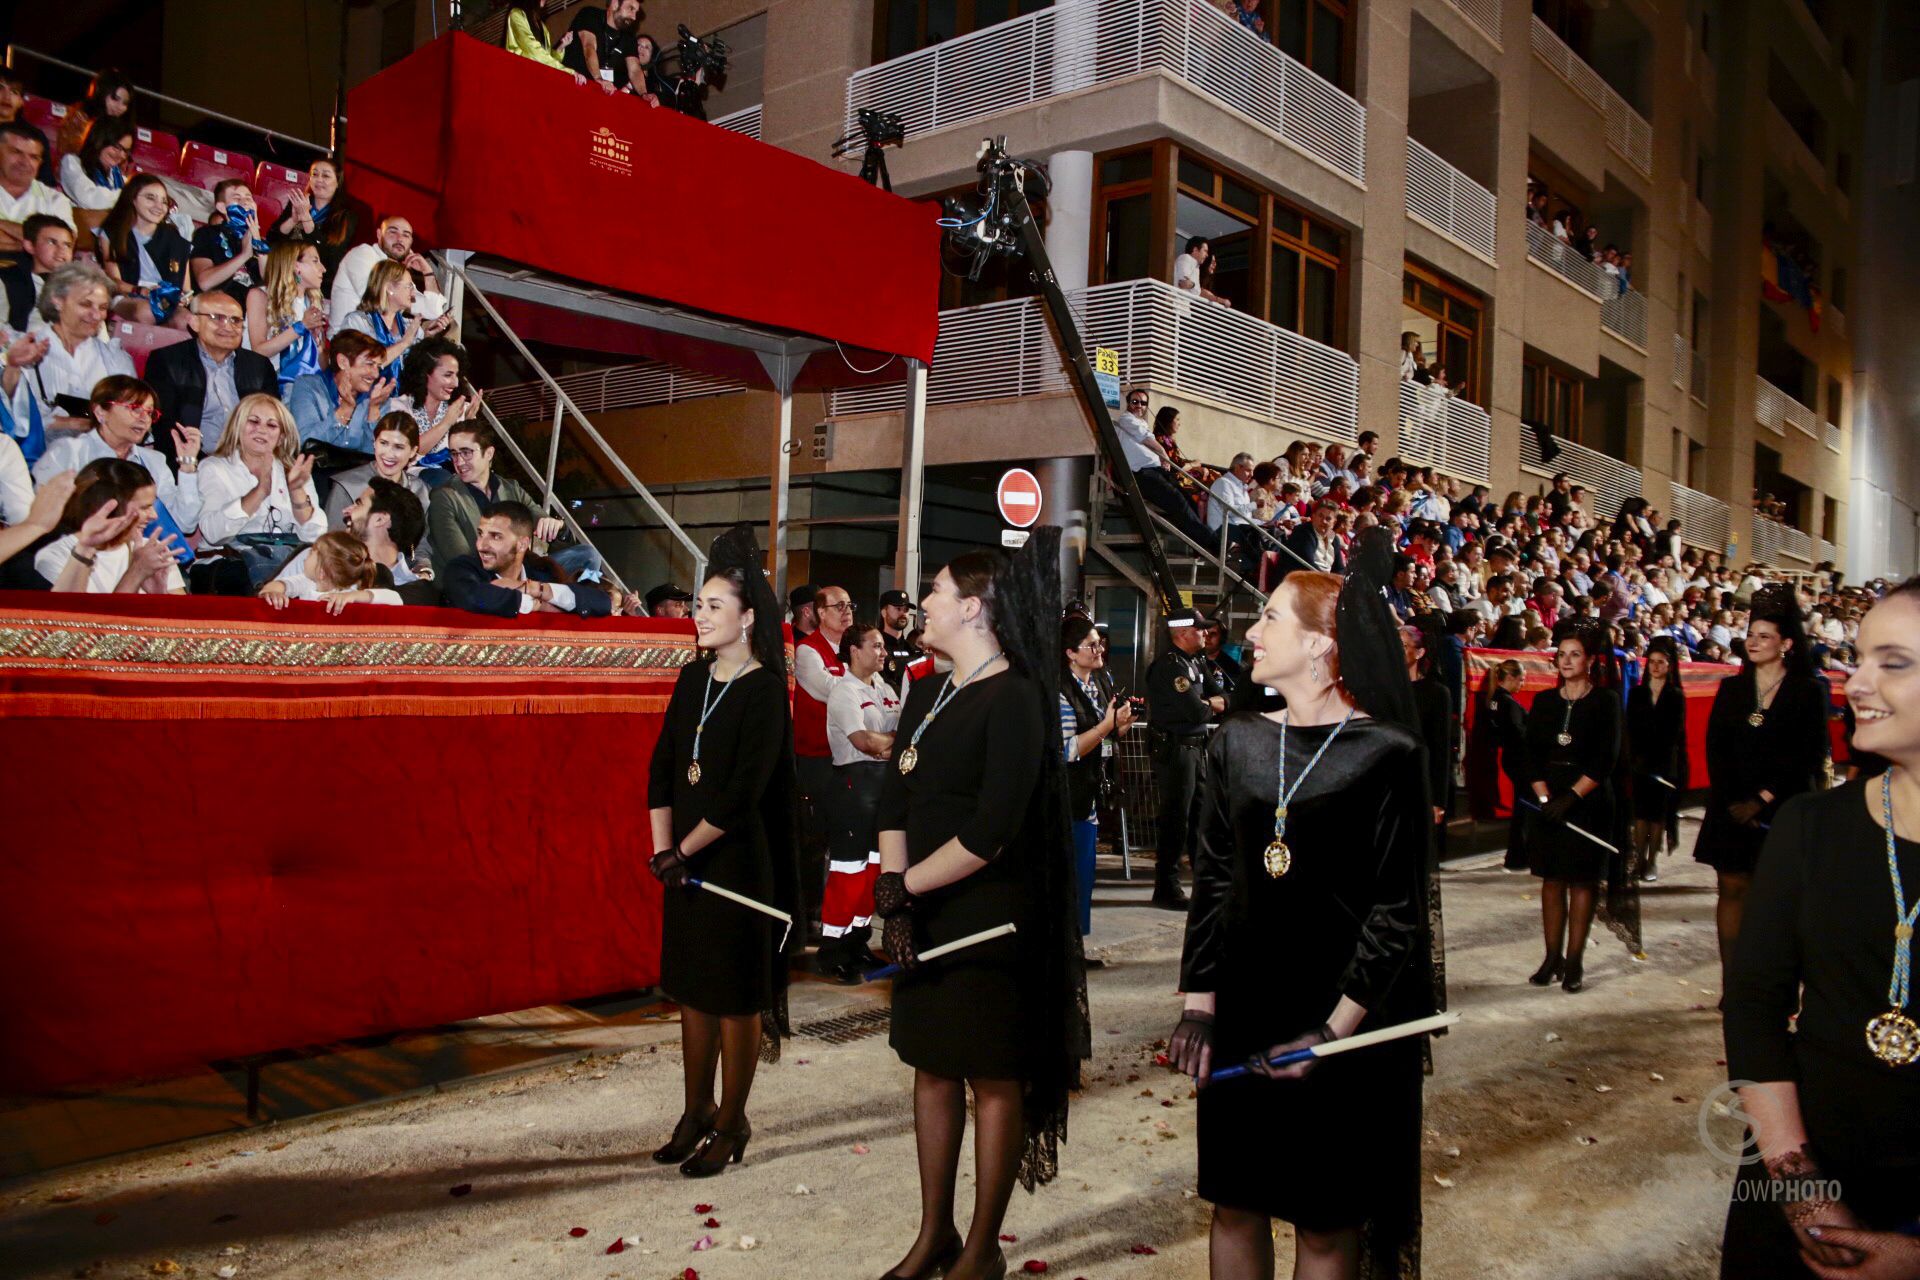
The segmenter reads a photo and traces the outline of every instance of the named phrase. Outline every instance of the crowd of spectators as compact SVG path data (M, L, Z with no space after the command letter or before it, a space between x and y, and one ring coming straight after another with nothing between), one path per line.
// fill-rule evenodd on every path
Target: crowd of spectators
M1527 213L1529 222L1547 231L1565 247L1562 251L1591 261L1614 282L1618 293L1623 295L1630 290L1632 278L1632 255L1630 250L1622 250L1616 242L1605 240L1599 227L1588 222L1578 209L1566 204L1554 207L1547 186L1530 177L1528 182Z

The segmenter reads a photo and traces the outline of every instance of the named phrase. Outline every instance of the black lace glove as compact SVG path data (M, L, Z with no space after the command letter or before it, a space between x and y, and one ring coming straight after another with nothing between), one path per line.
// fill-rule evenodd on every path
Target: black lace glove
M1212 1028L1215 1020L1214 1015L1203 1010L1183 1009L1182 1017L1169 1041L1168 1056L1174 1068L1204 1084L1210 1076Z
M1862 1252L1842 1242L1841 1232L1863 1226L1845 1205L1831 1197L1837 1188L1826 1177L1805 1146L1770 1157L1764 1163L1770 1179L1772 1199L1778 1204L1805 1257L1826 1267L1849 1268L1859 1264ZM1813 1236L1808 1229L1816 1227L1835 1229L1832 1237Z
M1326 1023L1322 1027L1287 1042L1273 1046L1263 1054L1254 1055L1247 1063L1251 1071L1275 1080L1294 1080L1302 1078L1317 1064L1317 1059L1310 1058L1281 1067L1270 1066L1270 1059L1283 1054L1329 1042L1337 1038Z
M913 934L913 918L907 911L899 911L885 918L882 935L882 946L890 961L911 972L918 967L919 960Z
M664 887L671 888L684 887L689 875L688 861L678 848L674 847L658 852L650 859L649 870Z
M1556 822L1564 822L1578 802L1579 796L1570 790L1552 797L1542 805L1542 816Z
M1728 806L1728 814L1737 824L1750 827L1765 809L1765 803L1756 797L1734 803Z
M884 919L912 912L918 899L906 888L903 872L883 872L876 879L873 891L875 914Z

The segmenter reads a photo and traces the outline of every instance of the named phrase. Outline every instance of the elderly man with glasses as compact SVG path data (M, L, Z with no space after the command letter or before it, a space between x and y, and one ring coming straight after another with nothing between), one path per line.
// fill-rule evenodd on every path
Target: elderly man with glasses
M826 799L833 782L832 750L827 734L827 702L835 683L847 673L841 644L855 617L849 593L839 586L822 586L814 594L814 610L817 629L798 641L795 648L794 739L796 784L801 798L800 871L804 904L810 913L817 913L821 905L827 869Z
M229 293L214 291L196 295L189 305L189 325L195 340L163 347L151 353L144 373L158 401L159 414L155 428L155 445L174 461L174 440L177 428L198 428L203 449L210 455L217 447L228 420L239 401L250 393L278 394L278 383L273 361L242 347L245 336L244 308Z

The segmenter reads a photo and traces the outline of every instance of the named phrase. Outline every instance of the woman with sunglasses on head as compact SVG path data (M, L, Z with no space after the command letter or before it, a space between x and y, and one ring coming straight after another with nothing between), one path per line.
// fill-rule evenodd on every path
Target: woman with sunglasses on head
M1708 722L1706 745L1710 789L1693 858L1716 869L1718 893L1716 921L1724 980L1739 930L1746 895L1768 829L1785 799L1817 788L1829 753L1828 716L1831 700L1827 685L1813 673L1801 613L1792 587L1771 583L1753 591L1745 641L1746 659L1740 670L1719 682Z
M157 396L149 384L130 375L113 375L96 382L88 404L95 429L56 439L33 467L33 478L40 485L59 473L77 471L95 460L111 456L135 462L146 470L155 486L156 496L183 535L197 528L202 505L199 483L201 433L197 428L175 426L172 433L179 478L159 450L144 444L158 415Z

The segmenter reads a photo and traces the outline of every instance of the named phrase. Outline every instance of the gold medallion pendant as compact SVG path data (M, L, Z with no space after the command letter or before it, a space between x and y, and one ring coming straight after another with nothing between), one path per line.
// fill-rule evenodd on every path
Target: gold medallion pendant
M1752 727L1761 727L1765 720L1765 712L1761 710L1756 710L1747 717L1747 723Z
M686 774L689 785L697 785L700 781L702 773L700 765L696 760L689 764Z
M1561 746L1567 746L1572 744L1573 736L1569 733L1562 732L1556 736L1556 742Z
M1866 1025L1866 1038L1869 1049L1881 1060L1893 1066L1909 1065L1920 1059L1920 1025L1896 1009L1872 1018Z
M1174 687L1177 693L1183 694L1189 691L1191 687L1191 682L1187 676L1177 676L1174 682Z
M1276 838L1266 847L1263 857L1265 869L1270 878L1278 879L1285 876L1291 868L1292 856L1289 847L1284 840Z
M910 745L901 755L898 762L899 771L904 775L913 772L918 762L917 748Z

